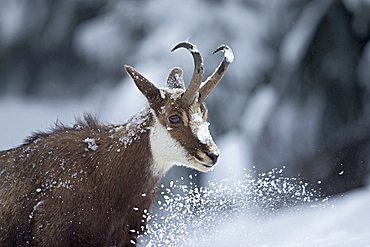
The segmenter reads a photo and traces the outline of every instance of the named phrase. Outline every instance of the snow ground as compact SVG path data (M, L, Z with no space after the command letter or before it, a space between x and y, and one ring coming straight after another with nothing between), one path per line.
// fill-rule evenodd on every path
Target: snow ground
M265 192L271 188L273 178L262 189L249 189L241 184L240 194L233 194L234 183L223 186L213 184L204 198L194 203L194 197L186 195L180 197L175 194L167 199L167 203L160 203L162 210L153 212L154 216L148 223L149 227L148 236L145 236L141 246L212 246L282 247L363 247L370 246L370 214L368 208L370 201L370 187L363 188L352 191L345 195L333 197L328 199L319 199L313 203L305 203L298 206L288 206L281 210L264 211L255 207L259 205L254 199L260 199L259 191ZM282 200L283 193L273 197L272 205L277 204ZM222 201L224 197L217 193L232 194L228 199L231 203ZM195 204L197 209L192 214L187 210ZM263 195L262 201L269 204L269 196ZM225 211L224 204L228 204L229 210ZM246 188L248 192L241 196ZM293 200L301 201L302 197ZM315 199L314 194L310 199ZM259 181L255 184L261 185ZM244 201L244 205L239 204Z
M370 246L370 215L369 211L370 195L370 187L351 191L348 195L331 198L325 207L315 207L305 206L298 208L288 210L266 218L262 217L258 219L239 218L227 221L219 226L220 230L218 235L212 237L208 242L213 246L247 246L280 247L335 247Z

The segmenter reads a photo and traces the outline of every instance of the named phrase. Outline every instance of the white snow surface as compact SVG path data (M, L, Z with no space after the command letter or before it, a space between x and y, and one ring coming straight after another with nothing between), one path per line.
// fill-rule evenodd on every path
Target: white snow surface
M368 206L370 202L370 187L356 190L345 196L339 196L329 200L329 204L324 207L315 207L305 206L280 212L275 215L253 219L246 217L238 217L234 219L229 219L221 224L218 228L219 234L208 239L210 243L214 243L214 246L254 246L277 247L329 247L370 246L370 215L368 211Z

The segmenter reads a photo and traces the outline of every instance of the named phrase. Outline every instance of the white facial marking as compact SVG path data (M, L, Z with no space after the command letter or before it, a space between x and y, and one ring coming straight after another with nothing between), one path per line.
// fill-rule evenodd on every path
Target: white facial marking
M189 163L188 155L185 149L173 138L169 135L167 128L162 125L157 118L153 112L154 122L152 129L151 127L150 140L150 144L154 162L152 169L153 174L160 176L164 175L172 165L181 165L190 166Z
M215 143L214 143L211 135L208 128L210 124L202 118L202 116L201 111L199 107L192 107L191 111L192 111L191 115L190 116L190 122L189 124L191 128L194 135L198 138L200 142L208 146L208 147L213 154L218 155L219 155L219 150Z

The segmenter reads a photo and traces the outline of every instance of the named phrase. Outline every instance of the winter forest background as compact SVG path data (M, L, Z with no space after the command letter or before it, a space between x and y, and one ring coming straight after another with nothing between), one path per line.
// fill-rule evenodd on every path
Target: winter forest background
M22 143L23 139L33 131L47 129L56 121L73 124L74 118L89 110L98 115L103 122L122 122L143 107L145 102L123 69L124 64L131 65L159 86L163 86L168 71L175 66L183 67L186 82L191 76L193 64L191 57L185 50L170 52L174 45L186 39L197 45L204 58L205 76L209 76L221 61L221 55L211 55L212 50L225 43L233 49L235 58L224 78L206 101L209 112L210 130L221 151L220 162L212 172L205 175L180 167L173 168L163 181L164 185L181 177L186 180L190 178L201 187L211 180L219 180L227 178L242 179L246 173L263 174L274 168L283 169L284 176L297 178L321 193L319 197L355 195L355 188L367 188L369 183L370 151L370 0L234 0L178 1L160 0L92 1L80 0L38 1L0 0L0 150L7 149ZM359 247L370 243L369 238L362 242L355 242ZM354 225L359 226L360 217ZM366 189L365 196L370 196Z

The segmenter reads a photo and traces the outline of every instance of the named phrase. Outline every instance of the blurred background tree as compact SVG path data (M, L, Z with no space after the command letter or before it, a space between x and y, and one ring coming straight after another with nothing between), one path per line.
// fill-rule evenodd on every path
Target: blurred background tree
M236 58L222 82L206 101L210 112L211 131L216 140L231 140L223 144L231 149L221 165L215 169L214 174L221 173L223 169L241 166L234 171L255 167L257 172L265 172L275 167L284 167L288 176L300 176L310 182L317 182L325 195L341 193L365 185L369 174L370 108L370 0L261 0L201 1L197 0L183 1L157 0L93 1L77 0L41 1L0 0L0 97L11 95L16 98L25 98L67 101L74 98L84 98L100 93L110 97L114 91L127 90L119 85L131 83L124 73L123 64L131 64L155 82L162 82L171 67L180 66L185 70L185 80L191 76L192 68L191 57L185 52L178 52L174 55L168 52L175 44L190 37L190 41L197 44L205 59L206 74L210 74L220 61L219 57L211 55L211 51L224 42L232 47ZM191 172L177 167L167 176L167 180L186 174ZM118 112L112 108L124 108L104 101L104 112ZM198 175L199 183L208 178Z

